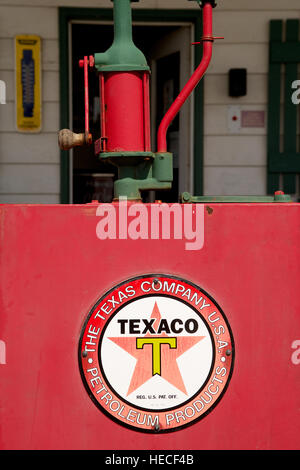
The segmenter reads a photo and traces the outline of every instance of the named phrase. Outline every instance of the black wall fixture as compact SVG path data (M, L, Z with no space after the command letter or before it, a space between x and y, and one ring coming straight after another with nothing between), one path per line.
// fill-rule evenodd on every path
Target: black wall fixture
M238 97L245 96L247 93L247 69L243 68L234 68L229 70L229 96L234 97Z

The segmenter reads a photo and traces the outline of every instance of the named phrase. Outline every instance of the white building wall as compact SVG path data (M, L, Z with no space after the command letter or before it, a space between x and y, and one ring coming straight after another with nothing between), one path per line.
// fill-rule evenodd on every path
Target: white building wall
M60 187L60 154L57 143L57 132L59 128L59 65L58 6L81 7L112 7L111 0L0 0L0 79L6 82L6 104L0 104L0 203L58 203ZM267 110L268 36L270 19L300 18L300 0L219 0L214 13L214 35L225 36L224 40L215 42L212 62L205 83L205 95L204 180L204 191L206 195L219 194L266 194L266 128L246 128L235 134L229 133L227 117L229 105L240 105L243 110ZM15 116L14 39L16 34L36 34L42 38L42 131L38 134L23 134L16 131ZM228 96L227 79L228 69L238 67L248 68L248 96L233 99ZM184 0L142 0L138 3L133 3L133 8L147 8L198 9L197 3Z
M224 36L225 40L215 41L212 63L207 73L205 84L205 101L204 174L204 194L209 195L217 194L226 195L234 194L259 195L266 195L267 171L267 113L268 91L269 41L269 23L271 19L279 19L283 20L293 18L300 19L300 2L296 1L263 0L259 1L242 1L228 0L220 3L214 12L214 35L219 36ZM265 126L254 128L241 128L240 131L231 133L228 129L228 106L240 106L241 111L265 111ZM238 98L228 97L228 71L232 68L247 68L247 96Z
M6 83L6 104L0 106L0 203L59 203L60 173L59 152L57 144L57 131L59 127L59 93L58 12L57 7L37 6L40 2L36 2L36 6L27 6L29 2L22 0L18 2L0 2L0 79ZM42 43L42 128L40 133L34 134L16 132L15 91L15 62L14 37L18 34L35 34L41 36Z

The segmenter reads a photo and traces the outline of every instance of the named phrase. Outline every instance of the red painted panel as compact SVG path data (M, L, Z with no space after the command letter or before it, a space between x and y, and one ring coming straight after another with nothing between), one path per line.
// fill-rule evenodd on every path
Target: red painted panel
M96 214L96 206L0 205L1 234L0 359L0 449L298 449L300 430L300 243L300 206L296 204L210 204L205 206L203 247L198 250L187 250L185 240L125 239L100 240L95 233L99 218ZM151 273L163 273L185 279L203 289L218 303L230 324L235 344L235 359L233 373L227 389L217 406L200 421L168 434L148 434L127 428L114 421L97 408L87 393L81 377L78 359L78 348L82 329L91 309L101 296L124 280Z

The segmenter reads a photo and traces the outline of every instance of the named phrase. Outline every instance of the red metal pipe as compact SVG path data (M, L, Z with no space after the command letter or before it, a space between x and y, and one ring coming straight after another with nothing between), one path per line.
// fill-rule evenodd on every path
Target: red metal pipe
M105 100L105 94L104 96L105 90L105 83L104 74L100 72L99 76L100 84L100 106L101 126L101 149L104 153L106 150L106 142L107 138L106 133L106 121Z
M84 55L84 59L79 61L79 66L84 68L84 92L85 114L85 133L86 143L91 143L92 136L91 135L89 131L89 91L88 74L88 70L89 66L93 67L94 63L94 59L93 56L88 57Z
M88 60L87 56L84 56L84 79L85 99L85 130L86 134L89 134L89 97L88 78Z
M212 6L208 3L203 6L203 56L199 65L191 77L177 97L163 118L158 129L157 140L157 146L158 152L167 152L167 146L166 135L169 126L184 103L201 79L209 66L212 54L212 45L213 41L212 32Z

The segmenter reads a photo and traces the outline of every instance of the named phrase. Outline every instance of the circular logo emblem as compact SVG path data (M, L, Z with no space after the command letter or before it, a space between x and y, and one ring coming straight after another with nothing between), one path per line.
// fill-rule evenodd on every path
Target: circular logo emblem
M131 279L117 286L98 301L89 314L82 332L79 347L79 360L82 377L89 394L97 405L112 418L125 425L146 432L167 432L176 430L191 424L204 417L219 401L225 391L232 373L234 357L233 337L227 320L220 308L206 292L188 281L165 275L150 275Z

